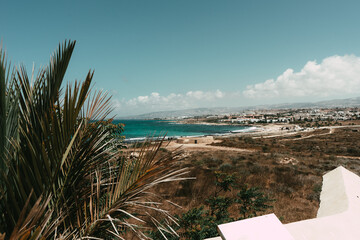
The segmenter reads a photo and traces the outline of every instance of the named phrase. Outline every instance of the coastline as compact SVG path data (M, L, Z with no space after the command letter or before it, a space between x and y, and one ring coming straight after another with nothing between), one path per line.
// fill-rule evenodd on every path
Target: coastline
M296 141L317 136L325 135L334 133L335 130L339 128L360 128L359 124L355 125L333 126L327 126L314 128L314 127L303 128L296 124L276 123L268 123L270 124L257 125L253 125L251 131L245 131L233 133L217 135L191 136L179 137L175 138L173 137L165 138L163 144L163 148L172 151L179 149L184 150L184 156L187 156L193 152L211 152L211 154L221 151L245 153L253 153L259 150L258 149L226 146L216 145L219 143L226 141L234 141L230 138L234 138L248 137L254 139L266 139L273 138L282 139L279 141ZM145 141L147 139L143 139L143 141L133 141L127 143L129 147L132 147L134 143L140 143ZM324 132L318 132L325 129L329 130Z
M165 143L167 150L173 150L181 148L187 151L220 151L243 152L252 152L255 150L251 149L236 148L221 146L215 146L212 144L221 142L226 139L247 136L245 137L260 138L264 138L282 136L289 136L299 134L299 132L309 131L309 129L300 128L298 125L288 124L268 124L264 125L253 125L251 130L249 131L236 132L224 135L212 136L188 137L184 137L172 140Z
M181 138L186 137L190 138L199 137L213 136L215 137L228 136L240 133L244 133L253 132L259 131L257 126L252 126L240 124L213 123L203 122L196 122L174 121L164 121L168 123L163 125L157 123L156 124L157 120L153 120L148 122L144 120L145 124L140 122L140 124L136 123L125 123L125 130L123 134L125 136L124 143L140 142L145 141L148 139L152 139L156 140L165 136L165 140L169 140ZM126 126L129 126L129 132L126 131ZM145 135L146 132L151 132L151 134ZM144 133L141 129L145 129ZM151 123L155 121L155 124Z
M253 126L251 125L247 125L236 123L222 123L214 122L198 121L181 120L176 120L178 121L174 121L174 123L179 124L184 124L201 125L208 125L212 126L216 125L223 126L245 126L243 127L249 126Z
M172 136L165 136L164 139L166 141L171 141L181 139L196 139L194 138L200 139L210 137L217 138L217 139L243 136L262 137L266 137L296 134L296 133L304 131L309 131L309 129L300 128L298 125L290 124L268 124L260 125L236 125L239 126L246 127L243 129L231 131L224 133L209 134L199 135L192 135ZM146 137L138 137L126 139L123 142L128 143L142 142L150 139L157 140L163 136L148 136ZM211 123L197 122L196 124L203 125L219 125L223 126L225 125L229 125L233 126L233 124L219 123ZM181 124L194 124L196 123L178 123Z

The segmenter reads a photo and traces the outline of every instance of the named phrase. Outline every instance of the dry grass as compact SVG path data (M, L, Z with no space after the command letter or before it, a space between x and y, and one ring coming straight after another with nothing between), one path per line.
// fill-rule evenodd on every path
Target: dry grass
M183 207L182 209L173 207L173 211L180 213L202 204L215 190L214 181L214 171L222 171L235 174L239 185L246 184L251 187L259 187L272 198L276 200L273 204L274 208L267 211L275 213L283 223L287 223L316 217L319 204L319 198L322 182L322 175L340 165L360 175L360 128L347 128L345 129L337 129L331 134L322 135L328 130L320 130L314 133L310 137L302 139L302 137L311 135L307 133L301 133L299 137L287 137L285 142L283 137L253 139L249 137L241 137L227 138L215 145L241 148L256 149L253 153L225 151L190 152L180 164L191 168L191 175L198 179L159 187L156 191L163 193L173 201Z

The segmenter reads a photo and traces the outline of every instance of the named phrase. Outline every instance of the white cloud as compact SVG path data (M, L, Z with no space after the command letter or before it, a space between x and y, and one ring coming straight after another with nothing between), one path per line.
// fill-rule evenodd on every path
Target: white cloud
M320 97L335 97L340 96L345 97L349 94L360 94L360 58L353 55L346 55L344 56L333 56L326 58L319 64L314 61L307 62L303 68L298 72L296 72L292 69L288 69L275 80L273 79L266 80L265 82L247 86L247 89L243 93L245 97L252 98L267 98Z
M160 96L160 94L156 92L152 92L154 93L151 93L151 96L154 98L159 98Z
M121 108L122 104L120 103L122 102L117 99L113 99L111 100L112 104L112 107L115 109Z
M223 98L224 94L219 90L214 91L216 92L212 92L194 91L190 91L186 93L186 96L190 98L190 99L192 98L198 100L202 100L211 101L215 99Z
M137 99L138 102L141 103L145 103L149 102L149 96L138 96Z
M186 93L186 96L191 98L200 99L204 97L204 95L202 91L190 91Z
M224 97L224 93L219 90L216 90L215 95L216 98L223 98Z
M225 97L225 93L219 90L213 91L203 91L198 90L194 91L189 91L185 93L171 93L167 95L163 96L157 92L153 92L148 95L140 96L127 100L123 99L123 100L114 99L113 102L115 105L115 111L122 115L137 113L141 113L154 111L173 110L192 108L216 105L217 101ZM126 111L126 114L122 113Z
M189 91L184 94L180 94L172 93L166 96L161 96L158 92L153 92L149 95L145 96L139 96L130 100L126 102L126 104L133 105L156 105L157 107L164 106L175 106L181 103L186 105L190 105L194 103L194 100L210 102L224 97L224 93L219 90L212 92L208 91L208 92L201 91Z

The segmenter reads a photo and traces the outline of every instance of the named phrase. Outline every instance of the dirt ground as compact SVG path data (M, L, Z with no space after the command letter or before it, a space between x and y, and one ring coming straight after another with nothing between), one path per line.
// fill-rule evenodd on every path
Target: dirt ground
M181 144L174 142L167 143L162 150L164 154L181 146L183 150L182 160L179 161L179 166L189 168L189 176L196 177L196 180L182 181L175 184L161 186L155 190L183 208L172 207L171 212L180 213L203 204L205 200L214 192L214 171L220 171L235 175L238 185L245 184L249 186L259 187L262 191L275 200L273 204L273 209L269 209L268 212L274 212L283 223L287 223L316 217L319 204L319 197L321 190L323 174L341 165L357 174L360 174L360 125L349 125L347 126L325 127L303 131L292 132L280 130L271 132L265 131L264 135L256 133L215 138L211 143L197 143ZM234 217L238 213L234 212Z

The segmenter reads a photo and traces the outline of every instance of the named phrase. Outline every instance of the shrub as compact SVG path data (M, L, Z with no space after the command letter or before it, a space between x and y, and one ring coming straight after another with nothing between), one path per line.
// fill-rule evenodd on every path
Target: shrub
M211 157L209 158L207 158L203 160L207 167L210 168L216 168L221 164L223 163L223 160L217 158Z
M251 137L245 137L241 138L243 139L245 143L250 144L254 144L255 142L255 140Z
M230 158L233 165L235 166L241 161L246 159L245 156L239 155L241 156L234 156Z
M270 149L268 145L264 145L263 147L262 145L262 151L264 152L268 152Z
M234 201L239 204L238 208L241 215L243 219L252 217L257 216L257 213L273 207L268 203L275 201L271 199L262 192L257 188L256 187L248 188L245 184L241 189L237 194L238 198Z
M203 239L217 236L217 225L231 221L255 216L260 212L272 207L270 203L274 201L264 194L257 188L250 188L246 185L243 185L234 199L224 195L226 192L230 192L234 191L235 185L235 179L234 175L221 172L215 172L216 179L215 184L216 188L212 196L205 200L205 205L191 209L180 216L176 216L179 218L179 225L173 225L173 227L179 234L181 239ZM234 218L230 216L229 208L233 206L237 207L239 211L238 217ZM152 238L157 239L161 238L161 233L159 229L153 230L149 234ZM170 233L163 232L164 235L170 239L178 239L167 234ZM219 195L221 192L223 195Z
M221 164L219 168L219 170L223 172L227 172L231 170L232 169L232 165L228 163L223 163L225 164Z
M294 170L294 169L282 167L276 167L275 169L274 167L275 179L276 183L282 184L287 187L295 189L297 189L302 186L302 182L297 175Z

